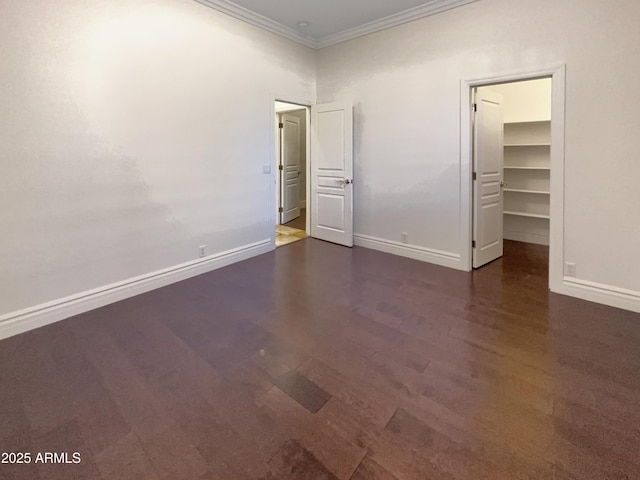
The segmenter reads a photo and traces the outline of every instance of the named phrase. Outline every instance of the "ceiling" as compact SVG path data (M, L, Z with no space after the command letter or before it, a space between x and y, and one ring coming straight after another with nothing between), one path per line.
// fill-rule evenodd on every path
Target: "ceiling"
M245 21L313 48L320 48L344 41L473 2L478 0L293 0L195 0L201 3ZM307 22L309 26L300 26L298 22Z

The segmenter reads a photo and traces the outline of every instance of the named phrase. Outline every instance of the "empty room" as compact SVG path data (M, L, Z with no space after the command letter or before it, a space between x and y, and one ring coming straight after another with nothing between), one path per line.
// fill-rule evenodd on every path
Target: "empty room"
M636 0L297 0L0 0L0 480L427 480L595 480L639 478L640 466L640 105L640 3Z

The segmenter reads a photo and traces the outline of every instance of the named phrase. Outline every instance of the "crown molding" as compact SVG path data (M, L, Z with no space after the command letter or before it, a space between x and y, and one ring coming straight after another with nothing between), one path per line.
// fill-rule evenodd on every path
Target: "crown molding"
M316 48L319 49L350 40L409 22L478 1L479 0L432 0L422 5L358 26L330 35L320 38L316 43Z
M386 29L478 1L479 0L432 0L422 5L355 27L330 35L325 36L318 39L300 33L293 29L238 5L229 0L194 0L197 2L215 9L243 21L314 49L319 49Z
M314 49L318 48L316 40L310 36L302 34L293 29L238 5L228 0L194 0L197 2L250 24L286 38Z

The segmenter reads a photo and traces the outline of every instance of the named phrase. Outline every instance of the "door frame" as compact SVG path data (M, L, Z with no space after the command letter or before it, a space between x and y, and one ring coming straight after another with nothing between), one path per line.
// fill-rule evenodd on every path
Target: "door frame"
M278 223L277 212L278 207L276 200L280 194L276 191L278 187L276 177L279 173L278 169L279 159L279 148L277 137L279 137L279 132L277 127L276 120L278 114L275 110L275 102L278 101L295 105L299 105L301 109L305 109L306 113L306 136L305 140L306 158L306 163L305 168L306 174L305 191L306 203L306 232L310 235L310 192L309 181L311 169L310 128L311 119L310 108L313 103L311 100L302 98L292 98L292 95L281 95L275 94L270 96L268 109L270 122L270 157L271 161L270 190L270 211L271 239L273 249L275 249L275 237L276 239L275 227Z
M461 201L460 229L461 233L461 260L462 268L467 271L472 271L473 207L473 166L472 93L474 88L491 85L544 78L552 78L551 150L550 155L550 229L549 262L549 288L555 292L561 292L564 268L564 190L565 160L565 120L566 64L562 63L545 68L462 79L460 87L461 129L460 197Z

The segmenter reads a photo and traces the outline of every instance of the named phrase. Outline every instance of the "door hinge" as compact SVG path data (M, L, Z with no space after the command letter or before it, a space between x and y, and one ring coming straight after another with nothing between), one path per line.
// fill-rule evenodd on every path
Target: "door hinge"
M283 123L279 123L279 128L282 129L284 125Z
M282 164L281 163L278 167L279 170L282 171L284 170L284 168Z
M475 112L477 112L477 104L475 103L473 103L471 107L472 107L472 111Z
M477 180L477 172L473 172L473 179L474 181Z
M283 207L279 207L278 211L280 212L278 213L283 213L284 211Z
M474 241L476 240L472 241L472 248L474 248L475 250L476 246L476 241Z

